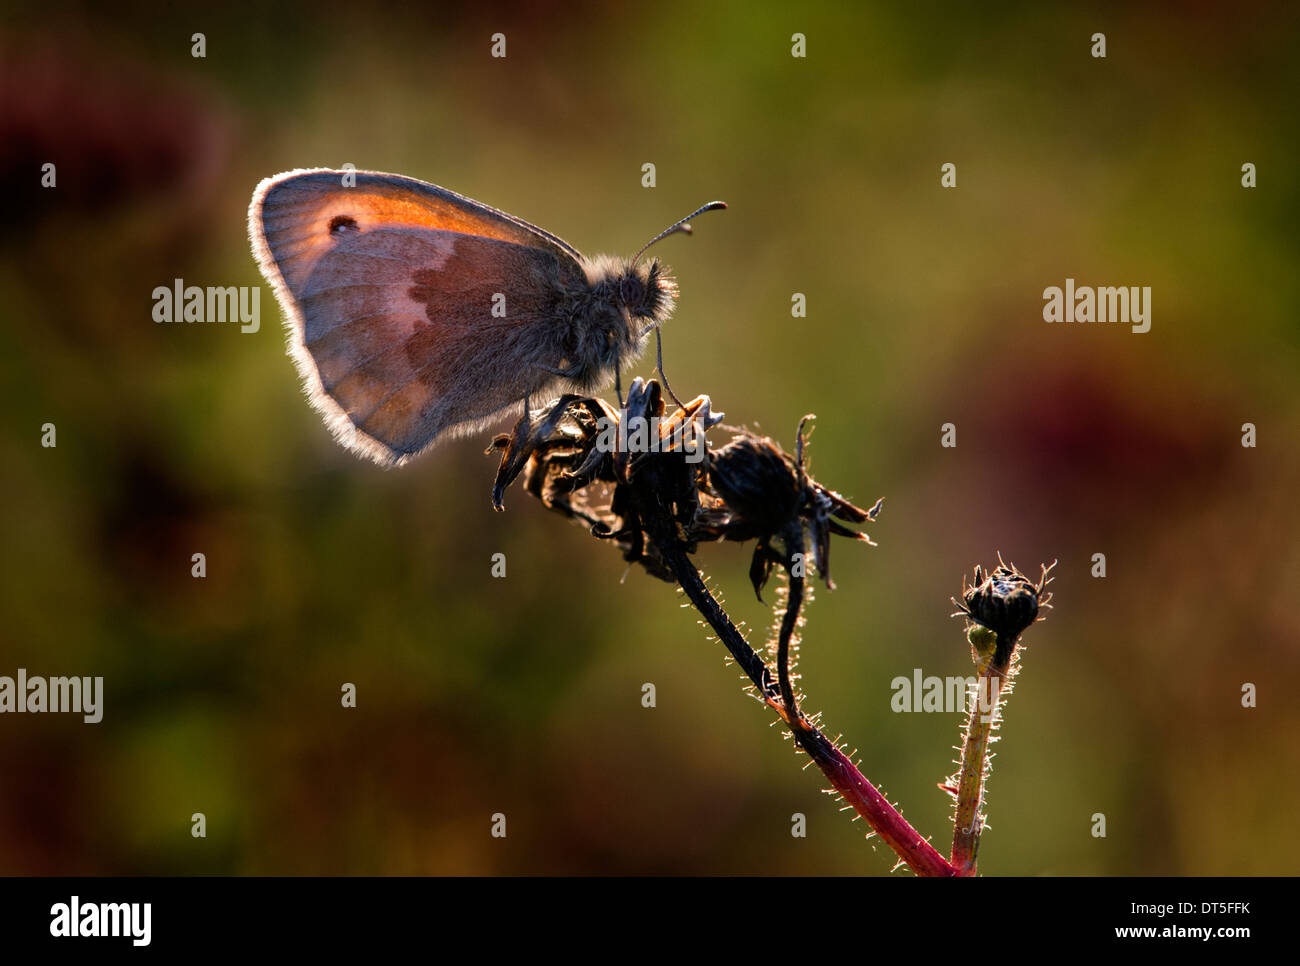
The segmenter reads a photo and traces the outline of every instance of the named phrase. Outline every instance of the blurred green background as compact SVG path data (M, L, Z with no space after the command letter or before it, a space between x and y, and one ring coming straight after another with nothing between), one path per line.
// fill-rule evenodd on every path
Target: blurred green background
M91 726L72 715L0 716L0 873L716 873L887 874L894 858L839 812L670 586L650 579L516 489L494 514L484 438L452 442L400 471L384 472L338 448L301 395L271 297L248 251L245 208L259 179L292 167L357 165L437 182L544 226L585 252L632 252L673 219L717 196L731 207L659 246L683 293L663 340L673 386L790 445L799 416L814 411L813 474L863 505L885 496L874 548L837 543L834 593L818 587L801 654L807 705L862 755L863 769L946 854L952 807L935 785L951 771L960 715L892 713L893 677L969 674L969 652L949 601L972 566L1002 554L1029 572L1057 558L1056 607L1032 632L990 777L984 874L1248 874L1300 872L1295 806L1300 770L1298 292L1295 8L1172 4L1063 13L1028 4L971 9L558 4L415 10L319 1L276 8L35 5L7 12L0 38L0 170L11 193L0 236L1 673L104 675L104 722ZM1041 292L1069 276L1083 284L1152 286L1153 327L1045 325ZM152 290L179 277L192 285L261 285L262 330L152 322ZM771 617L747 589L748 546L705 546L698 559L760 644ZM508 815L508 839L489 837L491 813ZM341 683L357 684L359 708L340 708ZM957 449L939 447L942 423L958 424ZM44 162L57 163L57 189L38 187ZM957 164L958 188L939 187L942 163ZM1242 682L1258 685L1259 707L1241 708ZM1089 56L1093 32L1107 33L1107 59ZM791 318L791 293L807 294L808 318ZM790 837L793 812L808 815L807 839ZM190 837L191 813L207 814L207 838ZM642 683L657 685L658 708L641 708ZM1240 186L1242 163L1257 165L1259 187ZM207 554L207 578L190 577L193 552ZM57 449L39 445L43 423L57 424ZM488 56L495 32L507 34L507 58ZM807 58L789 55L794 31L807 35ZM1239 445L1246 421L1258 426L1258 448ZM1092 554L1106 554L1108 577L1090 577ZM644 162L657 165L657 188L640 187ZM507 554L507 578L490 577L495 552ZM192 33L206 34L207 57L191 57Z

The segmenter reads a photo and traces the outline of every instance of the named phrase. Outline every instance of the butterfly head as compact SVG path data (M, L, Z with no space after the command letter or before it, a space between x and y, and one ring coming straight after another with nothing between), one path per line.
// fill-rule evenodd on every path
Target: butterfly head
M659 241L677 232L690 233L689 220L705 211L726 208L722 202L710 202L655 236L631 259L602 256L583 260L587 286L579 295L576 310L568 313L575 323L569 339L574 343L565 356L575 361L578 375L573 382L585 389L592 388L639 356L650 333L670 317L676 302L677 284L656 259L641 261L646 250Z
M672 277L665 272L656 258L645 264L627 265L618 279L618 300L632 330L641 329L643 334L668 318L675 304L677 287Z
M589 388L601 383L612 373L625 367L640 354L651 331L669 317L674 307L677 291L676 284L656 259L639 265L620 258L601 256L589 261L586 267L590 286L573 315L576 322L571 337L575 339L570 355L582 371L576 382Z

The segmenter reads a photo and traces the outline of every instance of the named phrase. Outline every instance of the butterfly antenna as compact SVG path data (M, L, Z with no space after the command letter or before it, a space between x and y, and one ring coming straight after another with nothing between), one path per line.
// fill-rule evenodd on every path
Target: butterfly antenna
M692 230L689 222L699 215L707 211L724 209L728 206L722 201L713 201L702 206L698 209L652 238L636 255L631 262L634 266L650 247L667 237L678 232L690 234Z
M685 405L677 396L670 386L663 368L663 358L661 334L661 327L657 324L654 329L656 339L657 361L657 370L662 380L665 389L676 405L681 409L685 409Z

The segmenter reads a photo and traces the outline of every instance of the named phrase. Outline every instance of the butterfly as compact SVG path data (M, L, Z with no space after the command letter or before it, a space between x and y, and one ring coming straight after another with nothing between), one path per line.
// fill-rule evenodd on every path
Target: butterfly
M570 390L591 393L608 385L669 317L677 299L677 286L656 259L640 262L649 246L677 231L689 232L692 217L726 205L712 201L658 235L631 259L608 256L586 257L556 236L525 221L436 185L398 175L354 170L311 169L286 172L261 181L253 194L248 217L252 252L283 309L289 347L308 396L343 446L384 466L400 465L448 437L475 432L504 414L528 409L530 399Z

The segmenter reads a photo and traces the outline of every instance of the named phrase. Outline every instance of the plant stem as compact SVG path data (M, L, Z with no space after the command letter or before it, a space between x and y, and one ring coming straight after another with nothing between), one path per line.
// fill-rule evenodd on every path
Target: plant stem
M791 641L798 623L804 595L804 577L791 570L788 574L786 593L786 603L778 638L777 662L779 681L783 705L787 711L786 720L795 732L808 725L798 708L789 673L789 654ZM800 561L800 572L804 561L804 546L802 526L797 526L787 538L786 543L787 558Z
M657 548L686 594L767 702L782 713L790 726L795 739L818 766L834 788L918 876L952 876L956 872L946 859L916 831L843 753L802 715L787 715L781 700L781 686L774 682L766 664L751 647L707 588L699 572L686 554L667 540L656 539ZM792 606L787 613L788 620L795 613ZM789 604L797 603L792 595Z
M957 876L975 876L982 822L983 788L987 771L988 749L996 725L1002 687L1008 678L1008 663L1000 665L991 660L982 667L971 702L963 749L954 826L954 835L950 862Z

